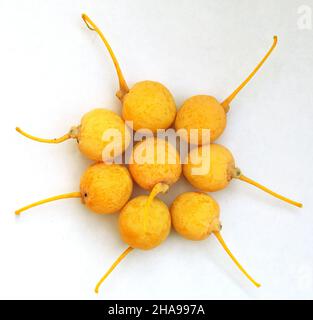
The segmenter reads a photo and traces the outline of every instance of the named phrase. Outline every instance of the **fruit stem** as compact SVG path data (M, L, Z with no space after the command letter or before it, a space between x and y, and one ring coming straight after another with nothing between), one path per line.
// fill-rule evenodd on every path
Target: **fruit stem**
M226 112L229 110L229 105L231 102L236 96L245 86L252 78L257 72L261 67L270 55L276 46L278 40L276 34L273 38L273 43L270 49L264 57L260 62L255 68L252 72L236 90L228 97L224 100L221 104L224 108Z
M81 198L81 193L79 192L72 192L74 193L70 193L59 195L42 200L39 201L26 206L19 209L15 211L15 214L18 215L22 212L36 206L38 206L42 204L50 202L61 199L72 198Z
M276 193L262 185L251 179L241 174L237 178L252 185L266 192L275 197L292 205L296 206L300 208L303 206L302 203L297 202L285 197L281 195Z
M30 139L38 142L56 144L61 143L71 138L74 138L74 136L69 133L66 134L59 138L51 139L44 139L37 137L31 135L25 132L18 127L16 127L16 131L23 135L24 136Z
M120 89L116 94L119 99L122 100L125 94L129 93L129 89L122 72L116 57L111 47L101 31L97 26L86 14L82 14L82 18L86 24L89 29L96 32L99 36L103 42L109 53L114 64L118 76Z
M128 247L117 259L112 265L109 269L99 281L96 286L95 288L95 292L98 293L101 285L104 281L116 267L133 249L132 247Z
M150 193L145 205L144 216L144 230L146 233L147 227L147 223L148 211L150 207L152 202L156 196L160 193L166 193L169 189L169 185L168 185L164 183L157 183L153 188Z
M214 234L219 242L222 246L226 252L233 261L241 271L256 287L260 287L261 285L252 278L245 270L234 256L229 249L226 244L220 233L221 232L215 231Z

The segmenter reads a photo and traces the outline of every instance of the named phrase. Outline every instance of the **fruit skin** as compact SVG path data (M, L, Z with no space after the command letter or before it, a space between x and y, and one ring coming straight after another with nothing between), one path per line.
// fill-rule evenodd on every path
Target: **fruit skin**
M124 152L124 151L128 146L130 142L130 133L121 117L120 118L117 114L110 110L104 109L94 109L83 116L80 126L77 128L78 132L77 137L78 145L81 152L90 159L96 161L106 161L102 157L102 153L104 148L111 142L109 141L104 141L103 136L104 132L109 129L115 129L122 133L122 143L121 150L120 154L114 155L117 156Z
M183 173L187 180L196 188L205 192L213 192L226 188L233 177L235 169L235 161L230 151L226 148L218 144L210 144L212 145L201 146L190 151L187 163L183 165ZM201 174L195 174L191 171L201 167L204 163L206 164L205 169ZM197 155L199 155L201 162L199 163L192 164L192 158Z
M190 144L190 129L198 129L198 144L201 145L209 144L218 138L223 132L226 126L226 115L225 110L222 106L214 97L205 95L198 95L191 97L185 101L180 109L178 110L175 122L175 130L186 129L188 132L188 141ZM202 129L210 129L210 138L207 136L202 137Z
M152 200L151 204L147 210L146 224L144 219L145 211L145 206L149 196L138 196L128 202L121 212L119 218L119 230L123 241L133 248L136 248L144 250L149 250L161 244L166 239L170 232L171 226L171 220L168 208L162 201L156 198Z
M122 116L124 120L133 121L133 129L136 131L140 129L149 129L154 133L156 133L157 129L166 129L170 127L175 120L176 112L176 105L173 97L167 88L160 83L152 81L143 81L135 84L123 98L122 102L123 102Z
M110 214L119 211L127 202L132 194L133 184L131 177L126 167L115 164L96 163L87 168L81 179L80 188L83 202L89 209L99 214Z
M213 232L218 232L221 228L219 217L220 215L220 211L218 203L213 198L206 194L195 192L186 192L178 196L174 201L170 209L173 227L182 236L190 240L204 240Z
M151 190L156 184L161 182L170 185L174 184L180 178L182 171L182 167L179 155L176 149L169 143L162 139L158 139L154 137L151 137L137 144L134 148L130 159L129 170L133 178L138 185L144 189ZM145 154L147 159L146 163L139 163L138 158L141 154ZM162 163L157 159L165 159L164 163Z

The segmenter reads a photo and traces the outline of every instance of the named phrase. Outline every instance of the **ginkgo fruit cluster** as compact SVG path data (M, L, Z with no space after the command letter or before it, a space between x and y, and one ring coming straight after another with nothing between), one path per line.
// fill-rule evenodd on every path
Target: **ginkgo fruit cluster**
M225 189L233 178L238 179L251 184L280 199L298 207L303 205L276 193L247 177L235 165L235 161L230 151L225 147L213 142L221 136L226 127L227 117L231 102L262 66L277 45L276 35L270 49L251 73L234 92L221 102L211 95L198 95L188 98L178 110L171 92L161 83L148 80L138 82L130 88L126 82L115 54L100 29L87 15L83 13L82 18L89 29L96 32L102 40L111 57L115 67L119 83L119 87L116 94L122 105L121 116L107 109L99 108L91 110L83 116L80 124L71 128L69 132L60 138L52 139L42 139L29 134L16 127L16 131L33 140L46 143L60 143L71 138L75 139L82 154L94 162L86 169L80 180L79 191L60 195L45 199L24 207L16 211L16 215L32 207L55 200L69 198L80 198L85 207L98 214L109 214L119 212L118 229L121 237L128 247L100 280L95 289L97 293L100 285L127 254L134 250L151 250L165 241L172 228L184 238L196 241L204 240L213 234L237 266L254 285L260 286L243 268L230 251L221 235L220 208L218 204L207 192L213 192ZM102 134L109 129L114 129L121 133L122 139L119 148L121 154L130 146L131 134L125 127L125 121L132 121L134 131L148 129L155 134L158 129L167 129L173 126L177 130L183 129L187 130L186 141L192 145L190 132L198 128L198 145L192 147L187 158L198 157L199 162L186 161L183 165L178 152L167 140L152 136L136 144L132 151L129 166L107 162L102 152L106 145ZM185 192L176 197L170 208L156 196L167 192L180 178L182 174L198 192ZM152 145L153 154L149 163L139 163L136 156L142 149L148 150L147 145ZM133 182L151 193L132 198ZM160 162L158 156L158 145L165 151L165 159L173 158L174 162L166 161ZM203 174L194 174L194 170L205 164L211 169ZM210 130L210 136L204 139L202 133L203 129Z

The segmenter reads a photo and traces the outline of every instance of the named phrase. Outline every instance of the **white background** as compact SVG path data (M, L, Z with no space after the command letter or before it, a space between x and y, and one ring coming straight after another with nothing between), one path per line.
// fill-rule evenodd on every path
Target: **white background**
M1 111L0 298L59 299L265 299L313 298L313 169L312 133L313 115L313 30L298 30L299 6L305 4L313 7L313 0L303 0L171 1L121 0L91 1L63 0L35 1L0 0L0 105ZM97 281L126 246L121 240L117 231L117 215L101 216L90 213L77 199L59 201L35 208L18 218L14 214L15 209L31 202L56 194L78 190L80 176L89 162L80 154L74 140L58 145L39 144L21 137L13 130L17 125L44 138L64 135L72 125L78 124L82 115L93 108L102 107L120 112L120 104L115 95L117 79L111 60L97 35L89 31L81 19L81 12L86 12L101 28L113 47L129 84L148 79L160 81L171 90L179 107L186 98L196 94L211 94L222 100L244 79L272 44L272 35L277 34L279 38L278 46L266 64L232 104L226 131L218 141L231 149L239 166L245 174L284 194L304 203L304 209L299 209L279 201L240 181L233 181L227 189L213 195L220 204L224 238L239 260L262 285L260 289L253 287L228 258L214 237L201 242L186 241L173 232L163 245L149 252L133 251L104 283L98 296L92 292ZM179 193L193 189L182 179L163 199L169 204ZM135 194L145 193L137 188Z

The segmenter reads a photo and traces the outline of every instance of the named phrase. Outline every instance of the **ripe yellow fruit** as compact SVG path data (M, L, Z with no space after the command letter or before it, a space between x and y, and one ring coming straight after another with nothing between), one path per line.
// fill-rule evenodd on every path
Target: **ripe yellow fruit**
M302 207L302 204L285 197L267 188L255 181L243 175L240 169L236 167L234 159L230 151L221 145L215 144L207 145L196 148L190 151L187 160L183 166L183 173L187 180L196 188L202 191L209 192L217 191L223 189L228 186L229 182L234 178L241 180L257 187L262 190L279 199L298 207Z
M151 249L161 244L167 237L170 231L171 225L171 220L168 208L163 202L155 198L157 194L167 192L168 188L169 187L165 184L160 183L155 186L149 196L139 196L128 202L121 212L119 219L119 229L122 238L129 246L115 261L109 269L99 281L96 286L95 291L97 294L100 286L103 282L123 259L135 248L145 250Z
M182 170L179 154L175 148L165 140L151 137L137 144L134 148L130 159L129 170L133 178L138 185L144 189L150 190L159 183L164 183L168 185L174 184L180 177Z
M225 110L219 102L213 97L205 95L198 95L187 99L177 113L175 124L175 130L185 129L188 133L188 142L203 145L208 144L218 138L224 130L226 126L226 114ZM198 140L192 142L191 136L192 129L198 129L198 131L193 138ZM203 129L210 130L210 136L206 135Z
M130 90L127 84L124 77L118 62L112 49L101 31L91 19L84 13L82 17L88 28L96 32L102 40L108 51L114 64L117 74L119 82L119 89L116 95L122 102L122 113L124 120L132 121L134 130L144 129L148 129L155 133L159 129L166 129L170 127L175 120L176 112L176 105L172 95L166 87L160 83L153 81L143 81L136 83Z
M219 218L220 212L218 203L211 197L203 193L191 192L187 192L178 196L174 201L170 209L173 227L179 234L188 239L193 240L204 240L213 232L219 232L221 227Z
M260 284L255 281L246 271L241 265L231 252L225 242L220 232L221 226L219 219L219 207L215 200L207 194L192 192L187 192L178 196L174 201L170 210L174 229L181 235L186 238L192 240L204 240L212 233L213 233L224 249L229 256L241 271L255 286L260 287Z
M123 166L115 164L110 164L98 163L91 166L86 170L81 179L80 186L80 190L84 204L92 211L101 214L107 214L114 213L122 209L129 199L132 193L133 183L127 168Z
M246 84L248 83L261 67L270 55L276 46L277 42L277 36L274 36L273 44L270 49L261 61L249 75L240 85L237 89L222 102L218 102L216 98L208 95L197 95L190 98L185 101L180 109L178 110L175 125L176 130L183 129L187 130L188 134L187 136L182 136L187 138L189 143L201 145L207 144L215 141L223 132L226 126L226 114L229 110L230 106L229 106L232 101ZM190 133L192 129L199 129L198 135L198 142L189 138L191 137ZM202 136L203 129L208 129L211 131L209 135Z
M212 145L207 145L197 148L191 150L188 156L188 161L183 166L183 173L187 180L196 188L202 191L209 192L217 191L225 188L232 179L235 168L234 158L228 149L218 144L210 144ZM195 174L196 170L199 170L200 174ZM200 162L195 161L199 156Z
M18 215L22 212L33 207L49 202L62 199L71 198L81 198L83 203L92 211L99 214L110 214L119 211L127 202L132 194L133 184L131 177L126 167L115 164L96 163L88 167L81 178L80 185L80 192L74 192L51 197L26 206L14 212Z
M120 116L110 110L97 108L87 113L83 117L80 126L72 127L70 131L62 137L54 139L43 139L30 135L19 128L16 128L17 131L28 138L39 142L48 143L60 143L71 138L77 140L80 151L88 158L95 161L106 161L121 155L129 145L131 136L129 130ZM106 156L102 153L107 146L110 147L110 151Z
M149 196L138 196L128 202L122 210L119 217L119 230L123 241L133 248L145 250L151 249L161 244L166 239L169 234L171 226L171 220L169 210L165 203L158 199L153 199L147 209L146 207ZM147 214L146 221L145 220L145 214Z
M94 109L83 116L81 124L77 129L77 139L79 148L82 153L90 159L96 161L105 161L106 159L102 157L104 148L112 141L108 139L104 139L104 133L109 133L111 129L114 136L114 131L122 136L120 140L114 140L115 146L117 153L113 155L115 157L120 155L129 146L130 140L130 133L122 119L115 113L109 110L103 109Z
M158 82L150 81L143 81L135 84L123 98L122 101L123 105L122 114L124 120L132 121L134 130L136 131L140 129L149 129L156 133L157 129L168 129L174 121L176 113L176 106L172 95L167 88Z

